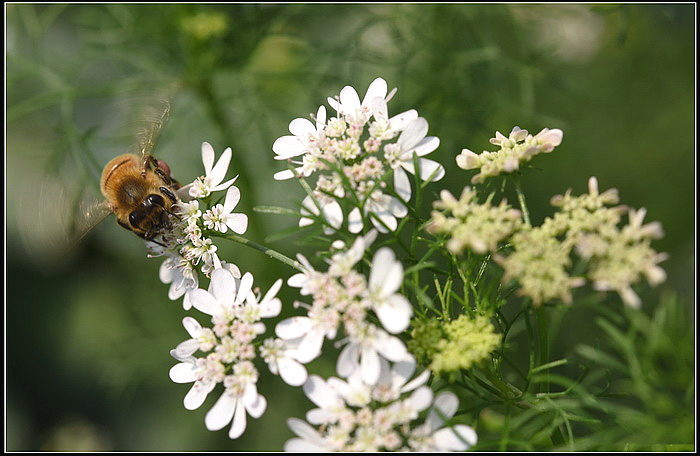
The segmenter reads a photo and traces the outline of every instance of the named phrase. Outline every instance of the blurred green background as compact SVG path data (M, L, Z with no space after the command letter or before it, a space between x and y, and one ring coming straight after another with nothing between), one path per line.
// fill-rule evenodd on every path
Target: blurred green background
M536 134L543 127L564 129L564 142L553 154L537 158L522 180L535 224L551 213L549 198L571 187L578 194L586 191L588 177L597 176L601 190L618 187L624 205L648 208L647 221L661 220L667 236L654 245L671 256L664 264L669 280L658 288L677 290L694 322L695 5L253 5L54 5L6 4L6 233L6 450L125 450L130 451L279 450L292 435L284 421L291 416L302 417L309 404L299 390L286 386L276 377L263 377L258 388L268 399L268 410L260 420L250 419L243 438L229 441L225 431L207 432L202 421L215 396L197 411L186 411L181 402L190 385L176 385L168 379L169 350L186 338L181 303L167 300L167 287L158 280L159 259L146 259L142 242L116 224L112 215L75 245L61 245L58 218L86 193L98 196L99 174L106 161L130 147L140 106L152 104L175 85L170 116L154 154L170 163L174 176L185 184L201 173L200 144L209 141L219 154L228 146L234 151L230 175L237 175L243 198L239 208L252 218L247 237L292 255L307 248L267 237L296 225L293 218L251 212L254 205L296 206L304 192L295 182L274 182L271 175L285 166L274 160L271 145L294 117L305 117L346 85L353 85L362 97L369 83L379 75L399 91L389 105L390 114L413 108L430 122L429 134L441 137L441 147L430 156L446 165L448 177L428 189L435 194L444 187L457 196L471 175L457 168L454 159L462 148L494 150L487 140L498 130L506 135L515 124ZM225 247L221 256L252 272L262 290L294 271L242 246ZM317 360L321 372L333 373L332 360ZM288 309L296 295L285 287L281 294ZM660 290L647 293L652 304Z

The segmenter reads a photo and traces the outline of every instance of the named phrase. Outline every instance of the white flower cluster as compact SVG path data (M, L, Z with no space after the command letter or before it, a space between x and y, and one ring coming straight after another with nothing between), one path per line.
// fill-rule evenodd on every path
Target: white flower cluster
M497 131L495 137L490 139L491 144L500 146L500 150L493 152L485 151L481 154L477 154L466 148L456 157L457 165L464 170L477 169L481 171L470 179L473 184L482 183L486 178L496 176L505 173L511 173L518 170L521 164L529 161L535 156L541 153L550 153L561 143L563 136L562 130L545 128L534 136L516 126L507 137Z
M202 146L201 151L206 175L179 189L177 193L181 200L175 205L179 219L172 232L162 236L161 243L146 242L154 256L163 256L167 257L160 267L160 278L162 282L171 284L168 295L172 301L184 296L183 305L186 311L192 307L186 292L198 287L198 267L205 276L209 276L215 269L226 268L237 278L241 277L239 269L233 264L220 260L216 252L217 248L209 237L203 236L203 230L207 229L224 233L229 230L242 235L246 230L248 223L247 215L232 212L240 199L240 190L232 185L235 178L222 183L228 169L232 153L230 148L226 149L214 166L215 153L211 145L205 142ZM211 200L212 192L227 190L223 204L216 204L202 212L200 203L208 204Z
M368 220L381 232L394 231L398 225L397 219L408 214L406 204L411 198L411 186L407 173L416 174L424 181L436 181L444 177L444 168L439 163L422 157L437 149L439 142L437 137L426 137L429 123L413 109L389 118L387 103L396 91L387 94L387 85L384 79L378 77L370 85L362 102L354 88L347 86L342 89L338 98L328 98L329 105L336 110L337 116L326 120L326 107L320 106L313 122L304 118L294 119L289 125L290 135L279 137L272 146L278 160L288 160L296 166L294 170L288 169L275 174L275 179L281 180L296 177L308 177L315 173L319 174L311 196L307 196L302 203L301 227L313 223L312 216L323 216L326 231L330 232L341 227L346 217L350 233L360 233ZM348 201L351 207L345 218L340 201ZM386 185L390 171L393 171L393 189Z
M365 250L377 235L373 229L368 235L359 237L347 251L337 253L330 259L327 273L316 271L303 256L299 255L299 260L305 267L305 272L290 277L287 284L301 289L301 295L312 297L312 305L306 305L307 315L288 318L276 325L276 333L285 345L294 349L294 357L298 362L306 363L320 356L325 338L335 339L341 325L345 336L339 344L344 345L337 362L337 372L345 378L359 370L366 384L375 384L380 376L380 359L396 362L406 359L409 355L403 342L393 335L407 329L413 309L406 298L397 292L403 282L403 266L395 258L392 250L386 247L378 249L373 259L369 279L355 270L354 266L362 259ZM369 319L371 311L377 316L383 328L376 325Z
M450 419L457 410L458 398L450 392L443 392L434 397L431 389L426 385L430 372L426 370L411 380L415 367L414 359L410 358L392 365L382 359L380 365L380 376L375 384L367 384L358 370L344 380L332 376L326 381L315 375L310 376L304 387L305 393L317 407L306 413L307 422L296 418L290 418L287 423L297 437L286 442L285 451L307 452L336 451L463 451L476 444L477 438L475 431L467 425L459 424L452 427L444 427L445 421ZM424 422L418 423L419 414L429 408L427 417Z
M247 414L257 419L264 413L267 403L265 397L257 392L258 372L252 361L257 357L256 338L266 330L262 319L277 316L281 310L281 303L276 295L282 283L281 279L276 281L262 299L252 291L253 277L249 272L237 279L226 269L217 269L212 272L208 290L198 289L188 291L189 300L196 309L210 316L212 328L202 327L193 317L184 317L183 324L191 338L181 343L170 354L180 362L170 369L170 378L177 383L194 383L184 399L185 408L193 410L201 406L208 394L221 382L225 390L205 417L205 426L211 431L219 430L232 423L229 433L231 439L237 438L245 431ZM302 382L307 378L304 369Z

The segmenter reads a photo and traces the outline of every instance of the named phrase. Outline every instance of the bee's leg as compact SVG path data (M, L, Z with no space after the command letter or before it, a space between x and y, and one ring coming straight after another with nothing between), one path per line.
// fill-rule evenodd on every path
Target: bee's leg
M176 196L168 187L162 186L158 189L163 193L173 202L171 203L175 203L178 201Z

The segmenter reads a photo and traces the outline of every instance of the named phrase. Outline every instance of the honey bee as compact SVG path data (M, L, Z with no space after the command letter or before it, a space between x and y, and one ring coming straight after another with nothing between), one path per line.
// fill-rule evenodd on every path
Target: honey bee
M162 245L158 236L166 233L171 229L176 218L174 204L178 201L177 192L181 184L171 176L170 168L164 161L156 159L152 154L156 141L169 113L169 102L159 99L159 106L147 106L142 118L137 124L141 128L136 132L137 140L131 150L110 160L103 169L99 183L102 199L98 195L97 190L83 180L67 178L65 172L43 173L30 167L31 175L18 183L16 218L18 230L25 251L45 270L53 270L90 231L113 212L119 225L133 232L142 239Z
M172 228L171 217L177 217L172 210L174 205L178 200L175 193L180 187L179 183L170 176L169 168L165 162L156 159L148 153L144 153L141 157L135 154L123 154L111 160L104 168L101 179L101 190L106 199L109 210L115 214L118 224L146 240L153 241L156 236Z
M176 192L181 185L170 176L170 168L164 161L158 160L151 155L157 136L168 113L167 106L159 121L151 125L139 147L139 154L128 153L117 156L104 167L101 177L100 186L107 208L115 214L118 224L145 240L160 243L153 238L172 229L171 217L179 217L173 211L173 205L179 201Z

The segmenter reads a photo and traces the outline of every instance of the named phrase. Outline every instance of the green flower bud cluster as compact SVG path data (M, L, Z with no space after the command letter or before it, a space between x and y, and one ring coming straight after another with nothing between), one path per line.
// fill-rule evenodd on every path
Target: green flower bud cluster
M469 369L474 365L488 358L501 342L503 335L495 333L495 329L486 316L477 316L473 318L466 315L461 315L456 319L442 324L436 320L418 320L414 322L414 328L412 334L412 339L409 343L409 349L416 357L419 362L427 364L432 371L436 373L453 371L461 369Z

